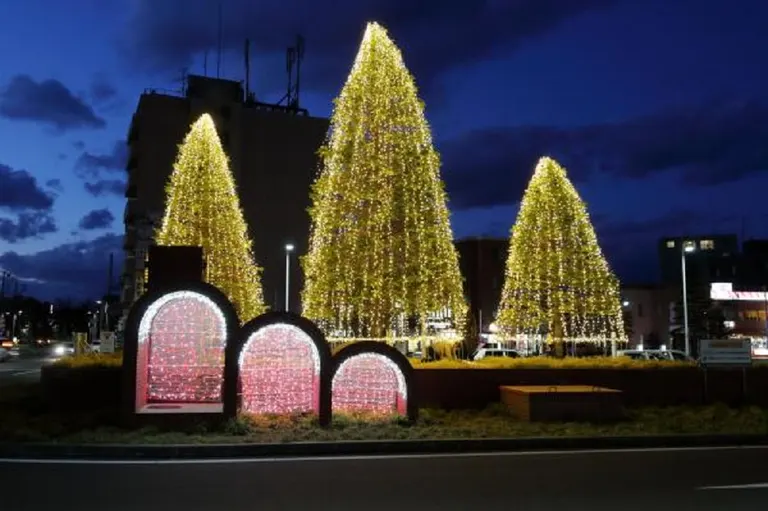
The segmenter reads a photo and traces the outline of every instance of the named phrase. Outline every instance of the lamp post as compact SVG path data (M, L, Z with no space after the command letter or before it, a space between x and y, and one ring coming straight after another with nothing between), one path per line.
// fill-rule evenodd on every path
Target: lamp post
M684 328L685 352L690 357L690 342L688 316L687 289L686 260L686 254L695 251L695 245L691 242L681 241L681 268L683 304Z
M290 254L294 249L294 245L289 243L285 245L286 260L285 281L285 312L289 311L290 300L289 296L290 286Z

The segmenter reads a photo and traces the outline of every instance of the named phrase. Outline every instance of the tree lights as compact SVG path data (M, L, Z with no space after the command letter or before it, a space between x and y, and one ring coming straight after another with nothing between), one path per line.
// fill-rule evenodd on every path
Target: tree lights
M180 148L167 188L167 198L164 218L156 236L156 244L170 246L202 246L207 263L206 281L218 287L228 296L243 321L250 320L265 310L260 281L260 269L254 262L251 244L226 156L222 148L213 120L208 114L204 114L194 123Z
M611 271L602 254L584 204L562 168L552 159L545 157L540 160L522 200L517 220L511 231L509 256L507 261L506 278L496 322L504 334L511 337L544 336L551 341L600 342L613 341L623 338L623 329L618 281Z
M352 70L338 99L332 116L330 137L322 150L322 170L313 187L312 225L308 255L304 258L305 286L302 296L305 316L318 322L325 332L342 337L383 338L412 331L424 333L428 315L447 308L452 312L455 325L462 325L465 308L457 255L453 244L444 188L439 173L439 157L433 146L430 132L414 82L404 64L400 52L380 25L369 23Z

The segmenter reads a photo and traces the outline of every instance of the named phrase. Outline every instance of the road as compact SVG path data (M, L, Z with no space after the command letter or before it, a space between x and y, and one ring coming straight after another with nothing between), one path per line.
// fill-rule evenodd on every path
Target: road
M768 510L768 448L738 449L655 450L558 453L334 458L180 462L69 462L61 463L0 461L0 480L5 490L0 500L3 511L39 511L51 509L75 509L79 511L165 511L312 510L458 510L581 511L612 510L675 511ZM745 484L763 485L751 488L709 488Z
M25 354L15 356L5 362L0 363L0 386L17 383L29 382L39 380L40 376L40 369L45 363L49 363L53 359L39 354L33 354L29 355Z

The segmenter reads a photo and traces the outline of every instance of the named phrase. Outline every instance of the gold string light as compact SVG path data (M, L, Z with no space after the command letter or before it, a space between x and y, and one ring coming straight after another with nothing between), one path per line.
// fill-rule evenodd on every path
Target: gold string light
M232 175L213 120L209 114L203 114L192 126L180 148L166 191L166 210L161 226L156 234L156 243L161 246L202 246L206 261L206 281L220 289L234 305L241 321L246 322L265 311L260 280L261 269L255 264L250 240Z
M624 333L618 281L612 272L601 251L584 203L567 177L565 169L552 159L544 156L539 162L522 200L516 222L511 231L505 283L496 322L503 333L510 338L545 338L552 342L570 341L603 343L624 339Z
M424 334L428 316L449 308L455 325L462 325L466 309L457 255L453 242L444 186L439 173L440 162L414 81L404 64L401 53L379 24L369 23L350 74L335 104L329 136L321 151L322 166L312 192L310 249L304 260L305 282L302 298L305 315L314 320L330 335L338 337L384 338L403 334L404 328ZM415 319L409 327L407 318Z

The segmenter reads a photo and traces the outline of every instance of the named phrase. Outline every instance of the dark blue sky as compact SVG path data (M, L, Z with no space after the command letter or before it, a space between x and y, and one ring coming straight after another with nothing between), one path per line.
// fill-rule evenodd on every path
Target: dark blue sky
M563 162L588 205L605 251L620 277L629 282L655 278L655 240L661 235L732 232L750 237L765 236L768 170L768 21L768 4L763 0L421 0L253 1L223 0L223 78L243 79L242 48L245 37L252 38L252 84L261 100L278 100L285 87L284 50L300 32L307 43L302 100L313 115L326 115L347 74L366 20L378 20L390 29L419 85L443 160L456 237L479 235L505 236L514 220L518 202L538 156L548 154ZM69 0L10 0L0 3L0 45L4 50L0 78L0 265L27 279L28 289L41 296L95 297L104 288L109 250L121 251L125 147L123 141L140 92L147 87L178 89L183 68L201 74L207 49L209 73L215 70L217 0Z

